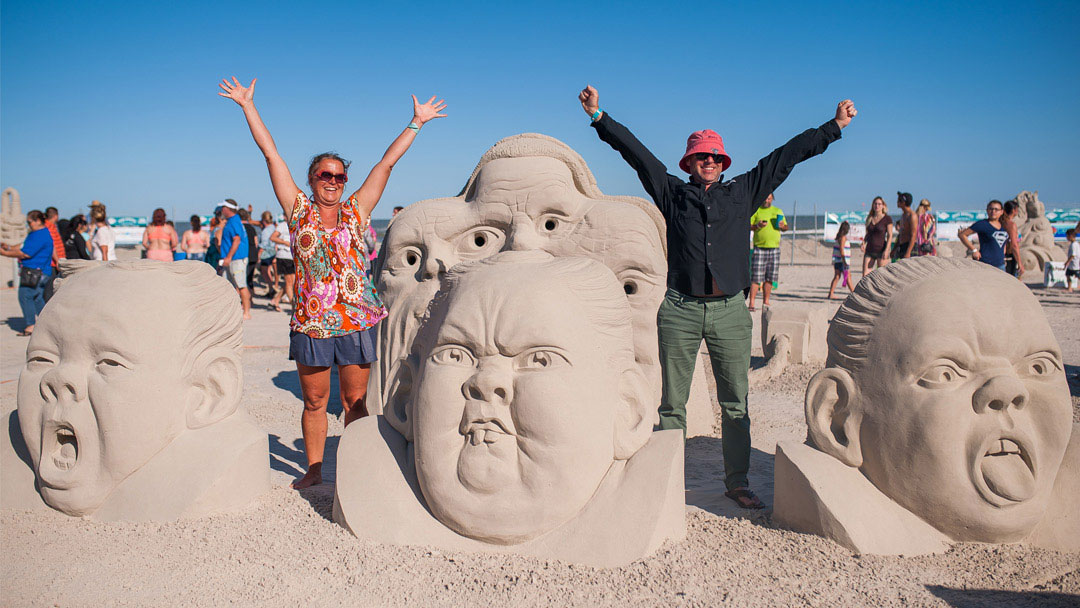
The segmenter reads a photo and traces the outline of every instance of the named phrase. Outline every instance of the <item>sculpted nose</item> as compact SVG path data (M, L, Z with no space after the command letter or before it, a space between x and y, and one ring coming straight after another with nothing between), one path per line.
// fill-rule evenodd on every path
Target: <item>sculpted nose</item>
M55 403L64 398L77 402L86 399L86 392L85 379L80 377L71 366L59 365L44 374L40 384L40 393L47 403Z
M990 410L1001 412L1005 412L1010 408L1017 410L1022 409L1027 403L1030 397L1026 387L1019 379L1012 375L1005 374L992 377L973 393L973 407L976 413L984 413Z
M540 248L542 244L535 225L531 218L523 214L517 214L514 219L507 235L506 245L506 249L516 251L530 250Z
M434 255L430 254L424 259L422 271L422 276L423 280L429 280L435 278L441 277L446 271L445 265L442 260Z
M513 398L513 384L510 370L505 366L488 362L481 365L480 369L463 385L463 393L466 399L496 404L509 405Z

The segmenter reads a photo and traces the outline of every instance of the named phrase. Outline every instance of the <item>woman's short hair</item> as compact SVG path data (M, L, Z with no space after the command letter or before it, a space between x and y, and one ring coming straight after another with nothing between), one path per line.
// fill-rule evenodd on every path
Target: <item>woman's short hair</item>
M347 173L351 162L343 158L335 152L331 151L316 155L310 160L308 171L308 181L309 185L312 184L317 165L323 160L330 159L341 163L346 173Z
M201 228L201 218L197 215L192 215L190 218L190 223L192 228L195 232L199 232Z
M45 216L43 212L39 210L32 210L27 213L27 221L31 221L43 223L45 220Z
M267 222L271 222L271 224L274 220L273 215L269 210L262 212L261 217L262 221Z
M925 198L920 200L919 207L925 207L927 211L930 211L932 206L930 201Z
M92 207L90 214L91 219L95 222L106 222L107 216L106 209L104 205L101 205Z

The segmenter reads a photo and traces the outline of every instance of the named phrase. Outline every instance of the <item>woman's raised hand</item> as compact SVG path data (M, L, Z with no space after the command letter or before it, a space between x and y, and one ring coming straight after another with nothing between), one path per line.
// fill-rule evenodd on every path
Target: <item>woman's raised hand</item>
M242 107L253 103L253 91L257 79L253 79L247 87L242 86L235 76L231 84L226 78L218 86L224 90L217 95L224 97L229 98Z
M433 96L424 104L419 103L416 96L412 95L414 107L414 114L413 121L419 126L435 118L446 117L446 115L441 113L447 106L444 100L435 101L437 96Z

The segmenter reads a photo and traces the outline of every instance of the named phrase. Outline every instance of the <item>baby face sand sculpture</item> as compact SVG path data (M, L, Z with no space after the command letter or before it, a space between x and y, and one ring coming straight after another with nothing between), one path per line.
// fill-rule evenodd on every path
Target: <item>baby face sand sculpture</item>
M1035 297L1012 277L970 261L928 257L902 262L864 280L836 314L828 334L829 356L827 367L810 381L806 397L807 422L812 446L862 474L875 489L952 541L1013 542L1027 538L1052 514L1060 475L1076 476L1076 449L1067 452L1073 432L1071 405L1060 349ZM778 464L776 510L782 520L799 518L784 491ZM800 446L781 446L791 459ZM929 546L944 542L928 531Z
M501 251L543 250L556 256L583 256L601 261L618 276L631 306L635 340L635 358L645 371L657 399L659 394L659 370L655 315L665 289L666 266L662 219L654 206L634 197L613 197L602 194L581 157L559 141L538 134L525 134L502 139L485 154L459 197L422 201L408 207L394 218L383 245L378 268L379 287L390 312L381 329L379 370L373 374L369 398L377 408L381 401L385 380L398 360L407 355L420 318L438 287L438 278L458 262L486 258Z
M364 538L481 549L503 546L521 552L603 564L634 560L666 537L682 535L682 492L668 492L674 482L681 488L681 433L651 433L656 416L649 385L635 359L629 306L620 283L606 266L585 258L555 258L543 252L506 252L484 260L458 265L446 278L414 343L413 352L390 380L385 414L397 437L389 440L376 422L351 424L342 440L338 458L356 473L339 473L335 518ZM414 484L424 504L409 512L395 496L408 483ZM398 468L379 463L380 457L358 453L379 444L397 453ZM398 480L375 480L375 467L399 469ZM623 493L639 484L651 486L647 497ZM596 531L579 529L595 518L608 518ZM379 519L389 503L394 506L392 523ZM602 506L623 500L622 515Z
M232 290L205 264L138 261L104 265L84 264L84 269L65 279L44 313L29 344L25 366L18 381L18 419L43 501L51 507L71 515L92 515L104 519L170 519L182 516L196 516L245 503L269 488L267 436L252 425L239 407L242 379L239 353L242 327Z

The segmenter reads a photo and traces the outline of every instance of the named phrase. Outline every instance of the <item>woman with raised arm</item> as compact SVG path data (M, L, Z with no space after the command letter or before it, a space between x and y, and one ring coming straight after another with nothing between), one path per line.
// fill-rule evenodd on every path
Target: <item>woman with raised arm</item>
M363 239L372 211L381 197L393 167L406 152L425 123L442 115L446 103L433 97L421 105L413 95L413 117L376 164L360 187L342 202L349 163L332 151L314 156L309 165L307 177L312 193L310 197L299 189L253 103L254 78L246 88L235 78L222 81L220 95L233 100L242 108L253 138L265 157L275 195L283 209L289 229L296 269L296 300L290 326L290 359L296 360L304 406L301 422L308 464L308 473L291 485L299 490L322 482L321 471L327 428L326 410L330 389L330 365L338 366L340 396L346 425L367 414L365 400L370 364L376 360L374 325L387 314L365 270L367 258Z

